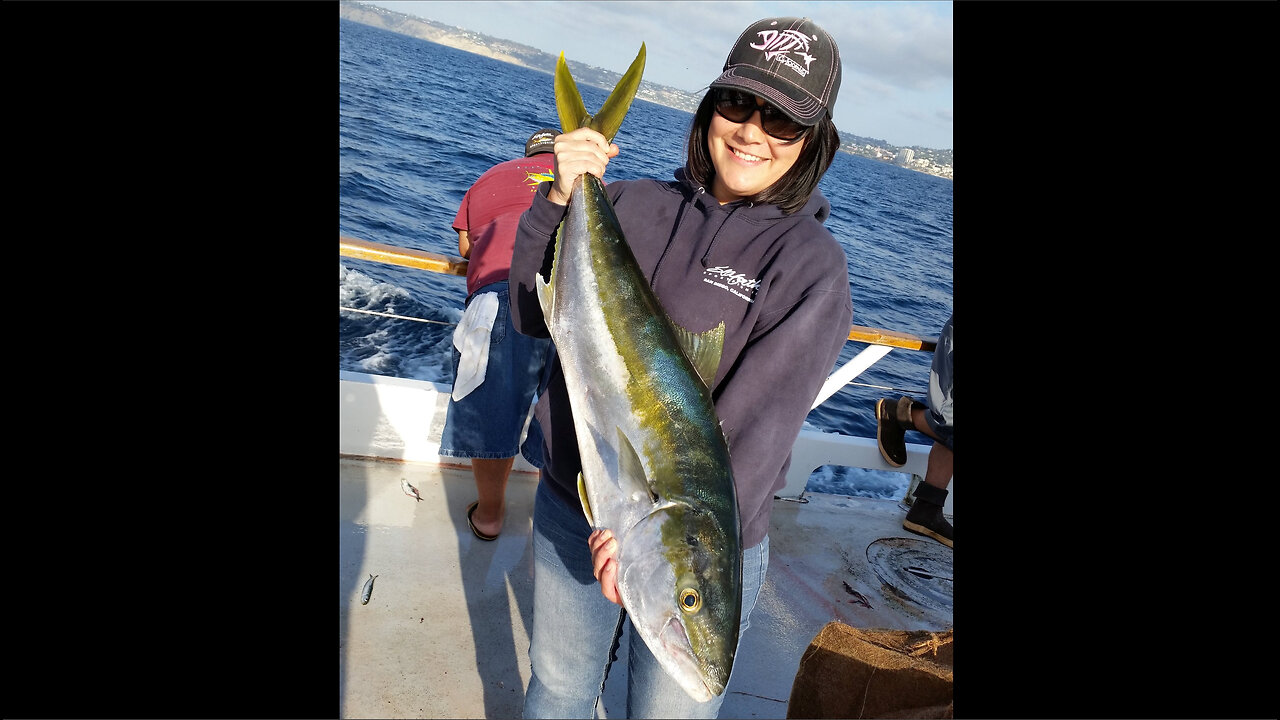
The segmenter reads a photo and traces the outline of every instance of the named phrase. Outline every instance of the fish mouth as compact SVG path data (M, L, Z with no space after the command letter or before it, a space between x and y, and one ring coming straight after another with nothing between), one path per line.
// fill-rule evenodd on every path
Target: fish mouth
M697 661L686 632L678 618L669 617L658 634L667 656L667 663L676 667L676 672L669 673L694 700L704 702L723 693L724 685L714 678L707 677Z

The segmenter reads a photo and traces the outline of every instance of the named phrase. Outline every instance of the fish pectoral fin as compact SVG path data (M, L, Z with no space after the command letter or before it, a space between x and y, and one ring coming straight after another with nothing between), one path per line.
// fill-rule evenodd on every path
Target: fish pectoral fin
M646 472L640 459L626 435L618 427L618 456L619 486L624 495L629 498L639 494L645 495L655 504L658 500L658 496L647 476Z
M543 313L544 319L548 320L554 316L554 294L552 284L544 280L540 274L535 274L535 288L539 303Z
M681 347L697 372L704 385L710 387L715 378L722 355L725 327L724 320L715 327L701 333L693 333L677 324L668 317L668 320Z
M592 527L597 527L594 521L586 488L585 481L580 471L577 477L577 486L579 498L587 520Z
M556 316L556 262L559 258L559 228L556 228L556 249L552 258L552 273L550 281L544 281L542 272L534 273L534 289L538 294L538 303L543 311L543 320L549 320ZM565 223L560 223L562 229Z

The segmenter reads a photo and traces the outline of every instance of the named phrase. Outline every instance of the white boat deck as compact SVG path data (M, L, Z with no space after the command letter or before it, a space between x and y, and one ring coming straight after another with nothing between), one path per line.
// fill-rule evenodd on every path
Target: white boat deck
M513 472L508 489L505 528L497 542L481 542L467 528L464 509L476 496L470 467L341 455L340 464L340 718L519 718L529 674L528 649L532 587L530 528L536 474L526 471ZM799 660L816 634L833 619L861 629L951 630L952 551L937 542L908 533L900 527L906 506L894 501L806 493L804 502L776 499L770 531L770 564L763 590L741 642L721 718L784 718ZM600 718L625 716L625 651L622 647L598 711ZM377 575L369 604L361 604L362 589L370 574ZM420 502L402 493L401 478L416 486L424 499Z

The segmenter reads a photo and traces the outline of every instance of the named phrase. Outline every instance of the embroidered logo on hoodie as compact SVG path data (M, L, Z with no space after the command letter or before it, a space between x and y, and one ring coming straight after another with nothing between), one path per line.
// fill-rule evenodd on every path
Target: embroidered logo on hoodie
M727 291L745 300L750 303L754 303L754 296L760 284L759 279L750 279L745 274L738 272L727 266L716 266L704 270L703 282L710 284Z

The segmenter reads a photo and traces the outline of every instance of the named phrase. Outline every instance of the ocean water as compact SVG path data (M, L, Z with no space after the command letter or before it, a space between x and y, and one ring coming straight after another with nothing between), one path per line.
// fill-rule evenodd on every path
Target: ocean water
M558 126L551 75L376 28L340 19L339 88L339 235L457 256L457 237L450 224L469 185L489 166L521 154L528 135L539 127ZM936 337L952 309L952 181L840 152L819 186L833 207L826 226L846 249L855 324ZM339 351L341 370L451 383L451 336L465 301L465 279L340 256ZM924 397L932 354L895 349L809 414L807 424L824 432L875 438L874 404L878 397L906 394ZM607 179L669 178L682 163L690 113L636 100L615 139L622 153L610 162ZM902 473L827 466L813 472L806 487L809 491L894 499L902 497L911 479ZM598 110L608 91L579 85L586 107ZM848 341L836 366L846 363L867 345ZM413 318L404 320L341 310L351 308ZM930 444L926 435L908 433L908 442Z

